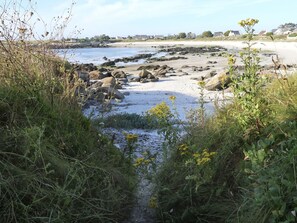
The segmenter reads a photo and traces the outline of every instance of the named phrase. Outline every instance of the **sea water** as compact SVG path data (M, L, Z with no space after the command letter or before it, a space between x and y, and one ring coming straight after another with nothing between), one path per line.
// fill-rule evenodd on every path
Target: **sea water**
M139 54L144 54L157 53L157 49L143 48L133 48L129 47L125 48L125 47L121 48L117 47L107 47L105 48L84 48L66 49L58 50L58 55L66 59L70 62L75 63L92 63L95 65L99 65L107 61L106 58L109 60L112 60L125 57L130 57L135 56ZM144 60L140 60L136 62L136 63L140 64L144 62ZM116 64L119 65L125 65L123 64Z

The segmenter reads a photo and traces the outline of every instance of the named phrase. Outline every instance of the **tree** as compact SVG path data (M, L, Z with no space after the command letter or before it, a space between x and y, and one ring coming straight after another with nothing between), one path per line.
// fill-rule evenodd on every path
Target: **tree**
M184 32L182 32L178 34L178 39L183 39L187 37L186 33Z
M229 36L229 35L231 31L229 30L227 30L224 34L224 36L227 36L225 37Z
M195 39L196 38L196 34L191 32L189 32L188 31L187 36L186 38L191 39Z
M202 33L202 37L213 37L213 33L210 31L206 31Z

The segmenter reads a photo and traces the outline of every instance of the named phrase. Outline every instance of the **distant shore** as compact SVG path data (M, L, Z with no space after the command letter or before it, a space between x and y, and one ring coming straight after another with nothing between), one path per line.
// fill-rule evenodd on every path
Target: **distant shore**
M225 47L229 49L241 49L245 46L244 42L239 40L237 41L192 41L154 41L148 42L150 41L132 42L122 42L110 43L109 46L116 47L150 47L171 46L220 46ZM262 50L263 51L270 51L274 52L279 55L279 59L284 63L291 64L297 64L297 42L283 42L261 41L255 41L254 47Z

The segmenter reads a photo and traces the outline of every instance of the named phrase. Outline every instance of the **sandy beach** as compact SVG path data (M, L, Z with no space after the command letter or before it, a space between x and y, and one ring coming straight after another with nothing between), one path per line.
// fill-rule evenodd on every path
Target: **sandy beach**
M194 109L199 107L199 99L201 92L198 82L203 78L207 79L214 73L219 74L227 71L228 64L226 56L214 56L208 53L201 54L189 54L185 55L186 59L182 59L165 61L156 61L148 64L161 66L165 65L171 68L170 72L167 72L165 77L159 77L159 81L155 82L142 83L138 82L130 82L119 90L127 96L120 102L116 102L113 106L112 113L133 113L142 114L157 104L164 101L173 108L177 110L182 120L185 120L189 110ZM203 42L199 41L161 41L159 42L123 42L111 44L114 47L143 47L152 48L180 46L185 47L212 46L220 46L226 48L228 53L237 54L237 64L240 65L241 63L238 53L245 45L242 41L207 41ZM257 42L253 47L261 49L260 58L261 56L261 65L273 65L271 55L278 54L281 63L293 65L297 64L297 42ZM204 90L205 107L208 114L212 114L215 109L214 104L215 101L219 102L233 98L230 92ZM121 69L130 77L137 77L140 72L138 69L140 65L128 65ZM176 96L174 107L169 99L170 96ZM296 66L292 66L291 72L296 70ZM92 107L86 112L89 113L94 107ZM172 57L167 55L166 58ZM203 68L198 70L195 68Z

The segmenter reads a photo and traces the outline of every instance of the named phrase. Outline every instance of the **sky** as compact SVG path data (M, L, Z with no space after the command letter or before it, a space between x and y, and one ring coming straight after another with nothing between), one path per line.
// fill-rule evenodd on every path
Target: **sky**
M214 32L218 31L237 30L243 32L242 28L237 24L240 20L248 18L255 18L261 20L255 27L257 32L264 30L270 31L271 29L276 28L281 24L290 22L297 23L297 16L296 12L297 4L297 0L73 0L31 0L38 15L42 19L45 29L53 29L57 19L60 23L67 15L69 8L71 12L71 17L68 23L65 32L66 37L91 37L97 35L105 34L111 36L124 36L140 34L159 35L177 34L181 32L192 32L198 34L208 30ZM18 0L18 1L27 6L28 0ZM0 0L2 5L12 0Z

